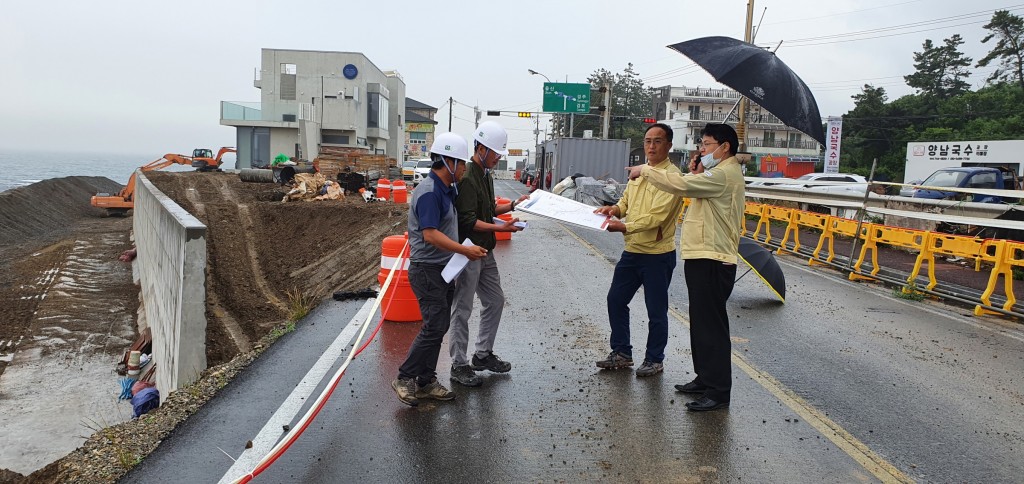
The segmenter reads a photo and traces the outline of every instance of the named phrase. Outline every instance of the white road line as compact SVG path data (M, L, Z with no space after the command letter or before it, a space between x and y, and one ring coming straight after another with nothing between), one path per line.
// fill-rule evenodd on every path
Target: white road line
M252 441L252 447L245 450L220 480L219 483L230 483L252 470L257 464L277 443L285 434L283 427L294 421L304 404L310 401L310 395L323 380L331 368L335 364L369 315L375 301L370 298L351 320L285 400Z

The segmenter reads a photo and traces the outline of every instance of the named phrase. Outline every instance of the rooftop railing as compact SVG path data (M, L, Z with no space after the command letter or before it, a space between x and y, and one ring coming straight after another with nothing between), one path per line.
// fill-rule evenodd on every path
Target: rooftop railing
M262 120L261 103L255 102L235 102L221 101L221 120L258 121Z

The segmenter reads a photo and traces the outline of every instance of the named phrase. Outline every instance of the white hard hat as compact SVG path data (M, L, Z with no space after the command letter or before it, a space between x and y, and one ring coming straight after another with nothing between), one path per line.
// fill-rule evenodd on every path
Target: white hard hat
M431 147L430 153L445 156L468 162L469 160L469 151L467 141L462 137L454 133L449 132L440 134L436 137Z
M508 135L505 129L500 125L493 121L487 121L479 125L474 133L474 140L480 143L503 156L508 156L507 144Z

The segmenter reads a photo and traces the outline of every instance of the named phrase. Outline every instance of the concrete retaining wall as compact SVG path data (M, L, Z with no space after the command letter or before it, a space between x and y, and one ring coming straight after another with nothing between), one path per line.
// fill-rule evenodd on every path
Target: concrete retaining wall
M157 189L141 172L137 172L133 222L145 319L152 330L153 342L153 357L156 365L157 385L162 398L195 380L206 369L205 342L206 325L205 306L206 226Z

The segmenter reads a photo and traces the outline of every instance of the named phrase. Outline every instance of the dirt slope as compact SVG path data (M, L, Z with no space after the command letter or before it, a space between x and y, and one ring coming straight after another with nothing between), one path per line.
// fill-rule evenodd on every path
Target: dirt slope
M269 331L289 317L289 293L323 300L336 291L363 289L375 285L382 238L406 230L407 206L381 203L367 204L357 197L336 201L280 203L284 191L278 185L245 183L229 173L155 172L146 175L164 192L207 225L207 358L211 368L245 352L245 358L215 371L234 373L258 353L248 351L265 347ZM132 283L129 265L116 262L117 256L130 247L131 217L104 217L104 212L89 206L89 197L98 192L117 192L121 186L103 177L70 177L41 182L0 194L0 378L4 369L3 351L13 352L23 340L26 346L46 339L46 335L34 334L33 316L43 299L52 307L56 301L44 295L61 282L59 275L77 258L75 251L87 246L95 258L112 261L122 277L109 278L103 290L123 301L124 313L133 318L138 307L138 288ZM80 472L71 462L78 453L92 454L81 449L33 474L27 482L63 482L62 472ZM47 309L84 324L98 315L94 307L72 304ZM153 421L162 422L158 415L168 414L171 427L183 417L170 410L155 412ZM17 474L0 469L0 482L20 481ZM94 435L84 448L106 440ZM168 429L139 439L159 439ZM171 397L165 406L175 410L179 404Z
M283 189L274 184L244 183L235 174L187 172L183 173L157 172L146 175L162 191L207 225L208 268L207 273L208 361L211 366L224 362L245 351L272 327L288 317L289 293L328 298L334 291L362 289L376 284L381 242L386 235L400 234L406 229L407 206L390 204L366 204L358 196L339 201L294 202L282 203Z
M122 188L119 184L103 177L68 177L46 180L0 193L0 376L10 357L23 343L28 344L34 335L28 331L50 290L69 291L61 279L87 277L87 273L79 273L74 260L76 252L87 246L91 257L113 261L130 246L128 235L131 226L130 219L104 218L105 211L90 206L89 199L97 192L116 192ZM130 269L126 271L128 279L105 289L123 300L127 311L134 311L137 306L137 290L130 279ZM88 330L92 307L84 304L77 307L58 308L64 321L82 321L81 328L67 327L69 331Z

